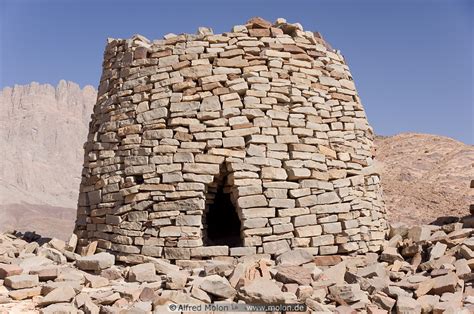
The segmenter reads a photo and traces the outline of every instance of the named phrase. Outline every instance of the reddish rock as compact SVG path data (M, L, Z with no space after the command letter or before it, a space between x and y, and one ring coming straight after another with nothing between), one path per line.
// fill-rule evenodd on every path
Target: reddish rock
M307 268L302 267L298 266L290 266L282 265L277 267L278 272L275 276L275 279L283 283L297 283L301 285L310 285L312 280L311 274L311 270Z
M15 264L8 264L0 263L0 279L3 279L9 276L18 275L19 275L22 273L23 269L19 266Z
M272 27L272 23L260 17L254 17L247 21L247 28L251 29L255 28L259 28L268 29Z
M327 256L318 256L313 259L315 260L313 260L316 266L333 266L339 264L342 260L342 258L338 255L329 255Z
M270 34L270 29L260 28L256 28L254 29L249 29L249 35L253 37L269 37L271 33Z
M456 291L456 287L458 282L458 278L455 273L451 272L446 275L437 277L433 279L433 287L430 292L430 294L434 294L441 295L446 292L450 292L452 293Z

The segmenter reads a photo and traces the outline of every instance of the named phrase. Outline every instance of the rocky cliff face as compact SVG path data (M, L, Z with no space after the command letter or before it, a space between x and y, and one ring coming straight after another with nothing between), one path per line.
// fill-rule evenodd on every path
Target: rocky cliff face
M0 93L0 156L0 203L3 208L9 207L13 204L34 204L72 208L76 207L83 157L83 144L86 140L88 123L96 97L96 90L91 86L87 86L82 89L76 83L60 81L57 87L45 84L32 83L28 85L4 88ZM8 225L5 220L11 221L4 209L0 217L0 226Z
M382 164L381 180L384 191L384 197L390 222L403 221L411 224L422 223L429 223L440 217L447 216L463 217L469 214L470 199L469 194L471 180L474 176L474 147L446 137L426 134L403 133L392 137L378 137L375 142L377 148L376 157Z

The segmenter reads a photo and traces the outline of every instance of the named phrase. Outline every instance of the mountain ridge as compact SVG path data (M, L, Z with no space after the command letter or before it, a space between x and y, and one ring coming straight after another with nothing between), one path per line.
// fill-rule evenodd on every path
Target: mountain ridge
M13 203L22 203L45 204L55 206L74 207L76 202L71 200L76 197L80 179L80 167L83 161L82 147L87 135L87 128L91 113L96 97L96 90L91 86L86 86L81 89L78 84L72 82L60 81L56 88L49 84L41 84L34 82L28 85L20 85L4 88L0 93L0 146L5 148L2 154L2 162L0 166L0 204Z

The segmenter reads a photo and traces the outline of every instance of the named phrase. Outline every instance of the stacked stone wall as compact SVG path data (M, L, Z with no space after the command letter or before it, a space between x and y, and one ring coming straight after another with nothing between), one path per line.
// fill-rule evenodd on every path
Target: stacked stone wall
M110 39L105 49L101 81L87 141L75 232L79 238L79 250L96 241L99 249L114 252L120 261L140 263L146 255L174 260L201 259L224 255L239 256L260 253L276 255L293 248L304 248L315 255L378 251L383 244L387 228L378 175L373 163L373 132L368 123L351 74L341 54L333 49L319 34L303 30L300 24L291 24L280 18L273 24L255 17L245 25L234 26L231 32L215 35L210 29L200 28L197 35L166 35L164 39L152 41L138 35L126 40ZM207 236L207 214L219 188L229 195L241 223L240 246L212 245Z

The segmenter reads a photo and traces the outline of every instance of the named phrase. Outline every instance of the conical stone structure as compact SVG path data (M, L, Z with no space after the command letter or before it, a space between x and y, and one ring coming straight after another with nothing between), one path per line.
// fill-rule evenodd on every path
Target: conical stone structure
M280 18L273 24L260 18L253 18L244 25L234 26L231 32L215 35L207 28L200 28L197 35L166 35L163 40L150 41L139 35L127 40L109 38L104 54L103 71L86 144L75 232L79 239L78 247L81 251L90 243L115 254L120 261L139 264L148 257L161 257L174 261L266 253L274 256L293 248L303 248L315 255L378 251L384 243L387 226L378 175L373 164L373 132L368 123L351 75L342 55L330 47L319 33L304 31L300 24L290 24Z

